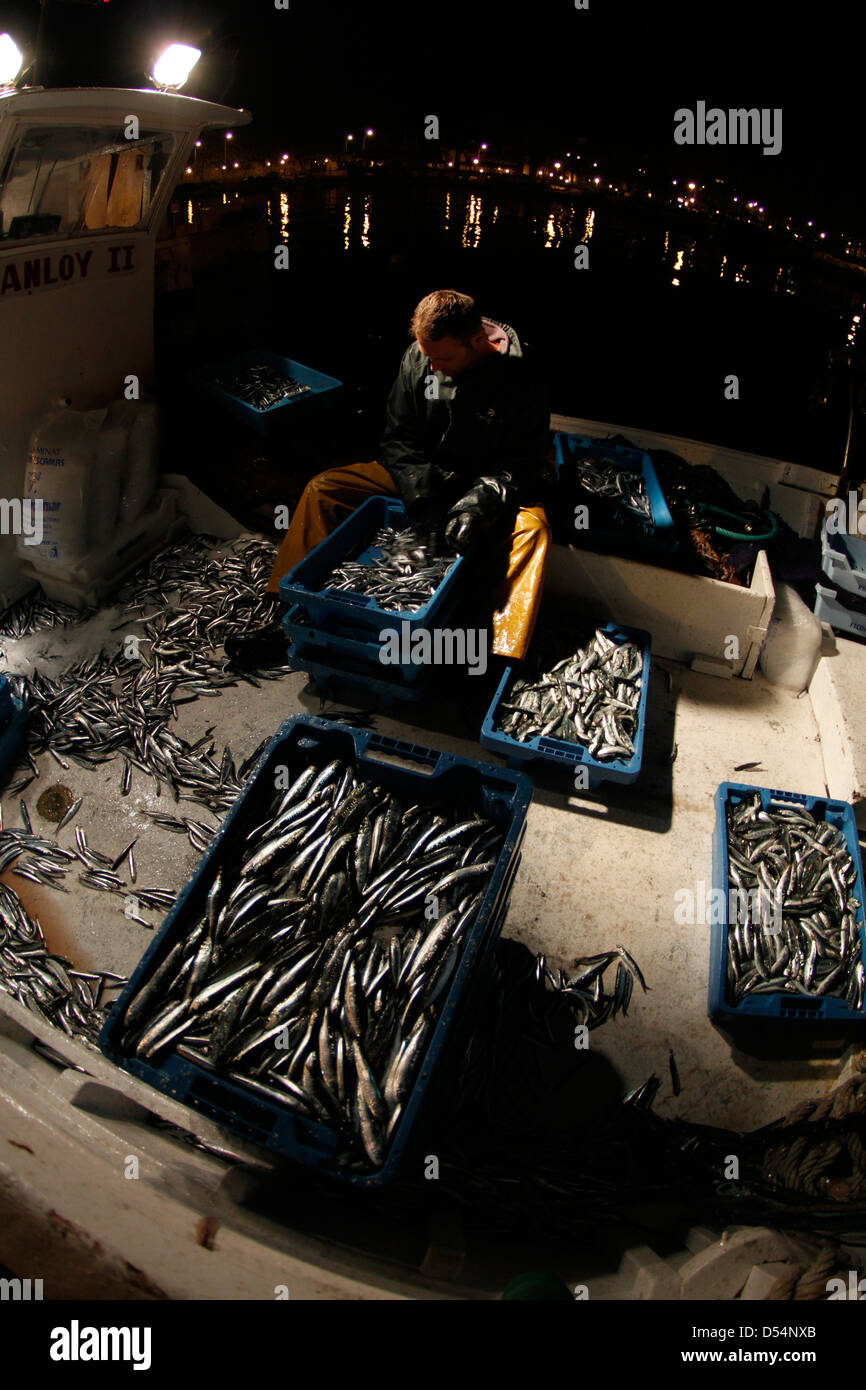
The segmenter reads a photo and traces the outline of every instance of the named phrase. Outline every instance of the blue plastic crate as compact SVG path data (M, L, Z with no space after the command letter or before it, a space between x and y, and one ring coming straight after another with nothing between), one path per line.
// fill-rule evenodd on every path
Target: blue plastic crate
M832 586L866 600L866 538L840 533L830 533L828 520L822 529L822 567Z
M483 722L480 740L482 746L503 756L512 768L534 761L553 763L568 768L585 767L587 771L587 786L592 788L605 781L632 783L638 778L642 761L651 655L651 635L645 631L622 626L609 622L588 627L588 634L597 629L619 643L630 641L640 647L643 663L643 673L636 734L634 740L635 751L630 759L614 759L604 762L594 759L583 745L556 738L537 736L522 743L496 726L498 710L513 677L521 671L513 666L506 667Z
M5 777L8 769L14 765L20 753L23 741L23 726L26 720L26 710L21 701L13 694L8 679L4 676L0 676L0 778Z
M195 372L193 378L202 394L218 403L230 414L260 434L269 434L313 407L332 403L344 383L337 379L269 350L250 350L225 361L209 364ZM297 397L288 397L265 410L259 410L233 395L212 379L217 376L232 374L257 363L265 364L311 388L309 392Z
M368 630L331 622L324 626L305 621L306 613L297 605L289 609L283 619L283 626L293 646L293 657L299 659L309 655L316 659L320 657L327 663L330 654L351 662L359 662L369 667L370 678L389 681L399 680L415 684L429 677L429 668L421 664L411 662L390 664L383 664L380 660L381 645L377 636ZM454 594L454 601L447 602L439 613L437 627L445 622L453 611L458 594Z
M397 667L389 668L378 662L357 661L344 655L316 647L313 643L288 646L286 664L290 669L308 674L320 693L328 697L339 698L339 691L346 687L365 698L387 707L398 707L421 701L427 693L432 668L422 666L420 679L409 684L398 676L388 679L388 669L399 671Z
M844 595L841 590L816 583L815 615L838 631L862 638L866 637L866 607L857 595L846 591Z
M383 628L408 623L410 632L431 626L447 605L453 603L462 591L465 563L463 556L456 559L429 601L416 611L389 611L381 608L371 596L322 588L322 584L333 569L350 556L364 563L376 559L382 552L370 543L378 530L387 526L404 527L408 524L406 509L401 500L375 495L366 501L279 581L279 595L285 605L302 607L314 624L325 626L338 622L377 632Z
M642 522L621 505L617 507L616 514L619 525L616 529L591 525L586 531L574 530L572 543L602 548L627 544L639 552L652 556L675 553L679 543L674 524L650 456L647 452L616 444L605 444L582 436L559 432L555 436L554 443L556 475L559 482L571 462L580 457L598 461L613 460L643 476L651 509L652 522ZM592 501L588 500L590 518L592 513Z
M532 787L527 777L480 763L308 716L296 714L281 725L128 982L100 1033L100 1046L105 1055L124 1070L264 1148L358 1187L382 1186L394 1177L409 1147L418 1141L420 1123L432 1120L448 1069L459 1059L457 1044L472 1020L472 998L481 971L502 928L516 874ZM382 1167L368 1174L350 1170L335 1163L339 1138L331 1128L300 1116L290 1105L280 1105L189 1060L169 1053L157 1067L120 1052L119 1043L125 1007L177 942L200 920L208 892L221 866L236 864L241 842L274 791L276 765L287 764L295 774L311 763L323 765L336 757L351 762L367 777L410 801L451 802L456 806L471 805L501 828L506 839L448 986L440 1014ZM397 766L386 758L398 758L418 767Z
M730 1021L737 1018L827 1022L835 1024L866 1021L866 1008L852 1011L843 998L811 997L782 991L746 997L736 1006L727 1002L726 981L729 889L726 808L729 801L737 804L760 793L764 810L773 802L793 804L804 807L819 820L823 820L842 831L858 873L853 895L862 903L856 911L864 963L866 959L866 931L864 927L864 878L854 811L849 803L828 798L726 782L718 787L714 797L716 811L712 855L712 884L715 902L720 889L723 893L724 911L712 913L708 999L708 1013L711 1018Z

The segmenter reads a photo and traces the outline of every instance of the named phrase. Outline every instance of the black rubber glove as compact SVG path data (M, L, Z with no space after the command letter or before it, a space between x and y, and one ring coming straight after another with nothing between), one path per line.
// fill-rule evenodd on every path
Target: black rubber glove
M509 503L509 487L505 480L492 477L480 477L471 489L451 507L445 532L445 542L450 549L464 555L475 549L488 536L501 520Z
M445 528L444 539L448 551L463 555L469 553L481 538L483 529L482 520L478 513L466 510L451 515Z

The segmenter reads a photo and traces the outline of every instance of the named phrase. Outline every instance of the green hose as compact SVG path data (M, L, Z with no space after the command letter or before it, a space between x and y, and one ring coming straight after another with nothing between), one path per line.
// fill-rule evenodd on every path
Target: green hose
M707 524L716 534L729 540L747 542L772 540L778 533L779 527L778 520L774 513L769 511L762 514L769 528L765 533L760 534L737 532L723 527L711 521ZM744 518L740 515L709 504L701 504L700 510L701 514L710 513L727 518L742 525Z

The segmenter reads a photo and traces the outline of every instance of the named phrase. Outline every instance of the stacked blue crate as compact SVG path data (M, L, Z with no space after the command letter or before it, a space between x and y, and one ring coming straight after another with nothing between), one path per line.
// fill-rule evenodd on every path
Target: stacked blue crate
M416 634L450 619L463 593L465 561L458 556L431 598L417 610L387 611L368 595L326 588L328 577L341 562L351 556L356 563L373 563L381 553L372 543L377 532L384 527L405 527L407 512L401 500L376 495L365 502L279 581L279 594L287 609L282 623L290 642L286 664L309 674L319 689L330 696L345 685L386 704L420 700L427 692L432 668L411 659L411 643ZM381 633L396 632L400 635L399 661L384 663Z
M866 637L866 538L842 533L830 533L828 520L822 532L822 568L826 581L816 585L815 613L820 619L846 635Z

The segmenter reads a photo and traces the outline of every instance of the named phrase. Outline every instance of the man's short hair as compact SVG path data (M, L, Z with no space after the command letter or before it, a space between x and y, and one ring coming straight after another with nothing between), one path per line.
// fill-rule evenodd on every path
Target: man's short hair
M471 296L454 290L438 290L425 297L416 307L410 325L410 331L413 336L435 341L447 336L466 342L483 327L481 315Z

